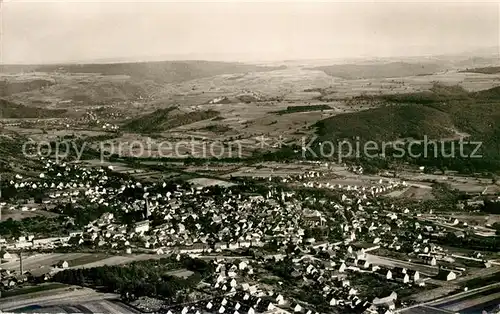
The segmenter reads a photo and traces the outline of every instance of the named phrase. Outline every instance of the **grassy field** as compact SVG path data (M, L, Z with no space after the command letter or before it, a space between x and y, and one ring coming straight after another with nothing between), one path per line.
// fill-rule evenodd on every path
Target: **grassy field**
M62 288L69 287L68 285L60 283L48 283L46 284L42 284L34 286L30 286L13 289L2 292L1 297L4 298L16 296L33 293L52 290Z
M1 215L2 220L12 219L15 220L21 220L25 218L32 217L40 216L51 217L55 217L59 215L57 213L49 212L44 210L28 211L14 210L2 209L2 217Z
M74 267L88 264L100 261L109 257L110 257L110 255L104 254L86 254L86 255L75 258L68 261L70 267Z

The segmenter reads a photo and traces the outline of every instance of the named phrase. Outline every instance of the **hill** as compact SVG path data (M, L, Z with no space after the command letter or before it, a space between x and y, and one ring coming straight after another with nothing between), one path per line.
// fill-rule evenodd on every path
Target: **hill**
M53 110L35 107L28 107L10 102L0 98L0 119L10 119L33 118L54 118L63 116L66 112L66 110Z
M419 164L432 164L437 161L442 166L447 163L448 169L462 170L466 168L470 171L483 170L498 171L500 164L500 86L487 90L468 93L459 87L451 87L436 85L431 91L424 93L379 96L387 102L385 106L354 113L350 113L334 116L320 121L316 124L319 141L329 140L334 141L359 137L360 141L374 141L378 143L410 138L420 140L425 136L429 139L440 139L450 148L449 144L463 136L467 136L468 140L482 142L481 151L483 158L476 159L462 158L434 159L430 158L420 159Z
M136 80L150 80L160 84L173 83L177 83L194 79L224 74L251 72L271 71L284 68L282 67L266 67L234 62L196 61L160 61L156 62L115 63L107 64L72 64L50 65L0 65L0 72L55 72L78 73L99 73L105 75L127 75Z
M345 79L379 78L386 78L401 77L421 75L429 75L444 70L444 66L437 63L419 63L397 62L389 62L391 63L375 64L344 64L325 66L310 68L310 70L319 70L324 72L328 75Z
M430 138L443 138L452 135L454 130L469 134L476 138L486 138L500 121L500 87L476 92L468 92L459 86L447 86L436 84L430 91L417 93L376 96L370 97L386 102L384 106L359 112L339 115L317 122L318 134L335 138L348 138L356 136L369 140L395 140L399 138L409 138L422 139L425 134Z
M10 96L10 95L18 93L25 92L38 89L43 88L54 85L54 82L48 80L40 79L37 79L29 81L9 81L11 82L5 81L0 81L0 97Z
M118 101L122 101L135 100L145 98L157 87L153 84L137 82L128 80L115 80L97 79L93 81L81 81L74 84L69 83L59 84L45 89L38 95L49 96L54 96L60 99L67 100L78 103L91 104L97 104Z
M149 114L127 121L123 127L123 129L133 132L144 133L159 132L168 130L173 128L216 117L219 113L213 110L185 112L176 107L171 107L164 109L159 109Z
M492 66L490 67L486 67L467 69L459 72L479 73L484 74L496 74L500 73L500 67L498 66Z
M460 86L448 86L435 83L430 90L416 93L408 93L377 96L373 96L372 98L392 103L409 103L424 104L441 103L453 101L469 101L474 98L477 100L485 98L482 95L483 91L479 92L476 94L470 93Z
M324 105L305 105L293 106L289 106L285 109L274 112L279 115L294 113L306 112L317 111L329 110L333 109L330 106L326 105L322 104Z
M346 139L353 139L357 137L363 140L382 141L392 141L406 138L423 139L425 134L430 138L441 138L453 135L453 122L449 115L436 109L419 104L407 105L387 106L354 113L338 115L321 121L316 124L318 135L325 139L333 139L337 140Z

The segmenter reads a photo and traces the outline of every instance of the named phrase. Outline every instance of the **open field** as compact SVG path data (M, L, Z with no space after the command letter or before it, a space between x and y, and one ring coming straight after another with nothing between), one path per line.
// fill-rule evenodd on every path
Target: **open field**
M73 267L69 266L72 268L85 268L100 267L106 265L110 266L124 264L132 262L137 261L152 259L159 259L165 256L160 255L148 254L133 254L135 255L113 256L107 257L103 259L101 258L98 260L92 261L88 263L84 264L77 265Z
M431 189L429 189L413 186L411 186L403 190L395 191L394 191L386 195L390 197L409 199L424 200L431 200L435 198L433 194Z
M0 308L2 311L25 312L28 310L35 310L35 312L39 311L40 307L60 306L65 304L70 305L75 305L87 303L91 304L96 302L98 303L108 299L115 299L118 297L113 294L105 294L99 293L91 289L78 287L75 286L36 292L28 294L4 298L0 299ZM120 313L120 311L115 311L112 313Z
M79 253L38 253L31 255L23 254L23 267L25 271L34 272L38 273L43 272L47 273L51 271L52 266L61 261L67 261L70 266L78 266L96 262L106 258L106 255L101 254ZM13 259L9 260L1 265L1 268L11 270L19 270L19 260L17 256Z
M16 210L2 209L1 218L3 220L13 219L14 220L20 220L26 218L40 216L50 217L54 217L58 216L58 214L40 209L43 206L37 205L39 206L30 206L30 208L37 208L37 210L33 211L26 211Z
M39 312L48 313L114 313L118 314L125 313L140 313L140 312L118 301L110 300L97 300L93 301L89 301L81 302L74 304L67 304L63 303L54 305L38 306L40 305L32 305L15 310L15 312L21 311L24 313L41 313Z
M225 181L212 179L206 178L197 178L187 181L197 186L204 187L208 186L212 186L217 185L227 187L234 185L234 183L229 182Z
M57 283L48 283L46 284L41 284L34 286L29 286L16 289L12 290L9 290L2 292L2 298L7 298L22 295L30 294L38 292L46 291L69 287L65 284Z

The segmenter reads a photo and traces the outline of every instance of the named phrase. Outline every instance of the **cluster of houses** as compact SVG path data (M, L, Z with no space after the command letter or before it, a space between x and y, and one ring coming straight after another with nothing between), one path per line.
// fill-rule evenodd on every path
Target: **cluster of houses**
M69 268L69 264L66 260L61 260L50 267L35 270L25 271L23 267L23 256L21 251L19 254L11 254L4 249L0 250L0 287L4 290L9 290L26 283L38 280L47 281L54 272ZM4 263L10 263L9 267L5 267ZM12 265L16 266L13 269Z
M286 313L316 313L315 309L295 297L279 285L271 289L259 283L259 278L267 265L291 258L294 266L290 274L297 282L318 294L332 311L359 313L367 311L374 313L393 311L396 306L397 294L369 298L361 293L352 276L375 276L381 280L404 286L423 288L426 280L423 274L411 268L388 267L373 262L366 254L370 249L376 253L379 249L405 254L417 261L438 270L438 265L450 258L450 254L431 241L447 230L404 209L381 204L377 196L405 186L405 182L381 181L370 186L340 185L306 180L320 176L319 172L306 173L298 178L306 187L334 191L341 196L336 200L318 196L311 196L273 186L268 187L265 193L247 193L239 191L237 187L210 188L168 183L142 183L127 177L116 176L112 167L96 169L75 164L57 164L46 159L46 167L37 179L25 179L19 176L10 181L11 186L21 191L42 191L47 195L42 199L43 204L52 204L54 211L69 205L74 211L97 210L103 212L99 217L81 225L64 237L28 235L15 239L0 239L0 244L9 250L26 249L48 249L60 246L90 245L96 248L111 249L130 254L138 251L159 254L188 254L192 256L234 254L249 249L268 252L261 258L233 263L218 263L213 280L209 282L211 291L218 291L223 297L199 302L195 305L167 308L172 313L256 313L275 311ZM454 280L459 273L454 270L442 270L443 280ZM292 253L285 250L294 247ZM359 244L366 249L358 250Z

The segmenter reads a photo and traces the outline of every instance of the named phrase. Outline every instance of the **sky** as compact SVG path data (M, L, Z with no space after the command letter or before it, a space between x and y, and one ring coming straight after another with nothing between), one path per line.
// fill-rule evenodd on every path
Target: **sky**
M5 64L26 63L86 62L98 60L123 60L136 61L150 58L171 59L241 60L246 61L328 58L412 56L457 53L489 47L499 47L499 4L494 2L479 3L442 1L438 2L313 2L296 1L278 2L178 2L84 1L40 1L4 0L0 9L1 34L0 43L0 62Z

